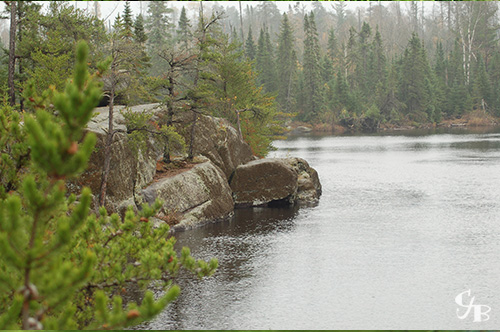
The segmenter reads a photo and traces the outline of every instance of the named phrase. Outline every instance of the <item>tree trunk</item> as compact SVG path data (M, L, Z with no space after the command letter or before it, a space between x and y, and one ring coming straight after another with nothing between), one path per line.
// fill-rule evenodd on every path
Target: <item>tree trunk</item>
M241 128L240 115L240 111L236 111L237 119L238 134L240 139L243 140L243 138Z
M24 69L23 71L22 58L18 58L18 69L20 80L22 80ZM19 42L22 43L22 20L19 21L17 25L18 27L18 34ZM20 105L19 109L22 111L24 110L24 99L20 93L19 97L19 101Z
M100 191L100 198L99 205L104 207L105 201L107 188L107 184L110 167L111 155L111 149L113 138L114 131L113 126L113 119L114 99L115 95L114 94L114 87L113 85L110 95L109 112L108 131L106 139L106 143L104 155L104 163L101 182Z
M239 10L240 22L240 26L242 42L246 41L245 40L244 34L243 25L242 10L241 1L239 1Z
M189 160L192 160L194 156L194 151L193 153L194 148L194 144L195 128L197 120L198 115L197 114L194 110L193 113L193 119L190 136L190 143L188 157Z
M15 44L16 39L17 21L17 1L10 1L10 25L9 48L9 55L8 76L9 98L11 107L15 105L15 88L14 84L15 64L15 53L16 49Z

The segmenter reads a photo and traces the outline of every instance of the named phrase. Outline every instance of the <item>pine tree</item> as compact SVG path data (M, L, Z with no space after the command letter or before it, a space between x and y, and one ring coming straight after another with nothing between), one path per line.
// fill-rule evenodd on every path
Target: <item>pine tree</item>
M239 43L230 42L229 37L221 32L213 29L212 36L217 42L207 44L203 54L205 61L202 66L198 84L193 93L198 100L203 100L203 105L199 105L199 108L210 114L227 119L237 127L242 137L250 146L255 155L263 157L270 151L272 139L278 124L277 115L273 97L263 92L263 88L258 88L256 83L257 77L253 70L251 61L247 60L242 61L243 51L239 49ZM263 50L266 50L265 34L262 33Z
M335 118L347 117L355 111L347 82L342 70L340 69L337 71L335 83L334 106Z
M169 229L166 223L154 230L148 220L160 207L159 201L153 206L144 205L138 216L129 209L122 221L116 213L108 217L106 209L100 209L99 215L90 215L91 192L85 188L78 198L74 195L66 196L66 180L78 176L85 168L96 141L95 135L83 133L102 94L95 77L89 75L87 69L88 49L85 44L79 44L76 51L77 57L73 80L67 84L64 93L55 92L46 105L39 105L36 116L25 116L25 123L31 162L18 191L8 193L6 198L0 196L0 318L0 329L40 329L57 330L89 328L94 329L115 329L137 324L161 312L179 293L179 288L171 285L171 279L182 266L200 277L212 274L217 265L215 259L210 262L196 261L190 255L189 249L184 248L179 258L173 248L174 238L165 240ZM125 308L116 291L131 282L140 282L143 287L153 280L161 280L165 293L155 301L151 292L146 292L141 305L130 303ZM42 108L51 104L60 112L57 118ZM100 73L105 69L99 64Z
M245 56L250 60L254 60L256 56L256 47L255 43L253 39L252 30L251 25L249 28L248 36L245 43Z
M142 46L144 46L147 40L147 36L145 32L144 25L144 20L142 15L138 15L135 21L134 26L134 34L135 42Z
M355 88L359 89L360 92L364 101L366 101L372 92L373 87L369 87L368 76L368 65L370 53L370 47L371 27L364 21L362 27L358 35L357 49L356 51L357 55L355 66L354 76Z
M159 55L162 51L168 48L168 46L172 44L172 36L170 32L171 24L169 15L172 13L172 9L168 8L166 2L162 1L150 1L148 5L146 22L145 27L148 32L147 35L148 36L147 45L148 54L151 60L150 74L153 76L161 75L162 69L161 59Z
M464 111L468 111L472 109L472 103L469 90L465 84L465 76L463 64L463 52L459 40L456 38L453 49L450 53L448 58L447 75L449 90L446 101L447 108L449 116L461 116Z
M367 66L368 71L366 77L367 84L367 89L373 91L366 94L366 102L368 106L376 102L378 107L382 106L377 103L377 96L381 94L384 86L385 86L387 78L387 66L385 52L382 42L381 35L377 27L376 32L370 47Z
M278 38L277 71L278 92L277 101L283 111L289 114L294 109L295 101L296 103L294 94L297 77L297 60L295 50L293 31L286 13L284 13L281 24L280 33Z
M401 113L405 106L399 99L399 95L398 90L400 74L400 61L396 61L392 63L392 64L388 72L387 79L384 83L381 90L378 94L378 102L379 108L383 117L390 123L400 125L404 120Z
M463 81L456 77L453 82L450 88L449 99L449 106L452 111L452 115L456 117L462 116L466 111L470 111L472 108L472 99L469 92Z
M357 83L355 80L355 72L357 69L356 67L359 62L358 43L357 32L352 26L349 30L349 37L347 43L345 47L345 52L346 56L343 58L344 62L345 74L346 78L352 87L356 89Z
M90 50L89 63L95 68L96 63L103 58L102 49L106 39L104 25L92 15L88 15L63 2L49 2L47 11L36 10L37 6L31 9L27 7L23 21L23 30L18 45L18 51L23 63L23 80L22 87L25 91L31 84L38 95L51 86L58 90L63 90L67 78L71 73L74 67L75 47L79 40L86 40L89 44Z
M331 28L328 33L327 52L327 54L332 62L334 63L338 62L338 53L339 51L338 46L338 42L333 28Z
M473 106L479 109L486 110L493 104L492 99L492 88L490 80L486 70L484 62L481 56L478 56L477 62L476 62L473 74L472 91L472 100Z
M420 40L414 32L410 40L403 56L401 69L400 84L400 100L406 104L406 113L411 120L421 123L428 120L435 121L435 96L433 92L434 86L434 81L426 55L425 49L423 47Z
M191 38L191 25L186 13L185 7L183 5L181 12L178 24L177 37L178 42L180 43L183 49L187 49L188 48L188 44Z
M273 55L274 51L272 45L270 41L270 37L269 33L267 29L261 29L259 37L257 46L256 65L256 69L259 74L259 82L264 88L265 92L272 92L276 91L275 82L276 77L275 72L274 56Z
M445 58L443 47L441 42L438 42L436 52L436 62L434 67L434 71L436 79L436 107L446 116L450 116L453 111L449 106L447 102L447 97L450 93L448 85L447 62Z
M132 12L130 6L130 2L126 1L124 10L123 15L123 26L122 28L126 37L131 39L133 36L133 23Z
M117 15L114 26L114 30L110 37L108 62L110 63L110 69L104 76L105 87L109 94L107 135L104 154L104 158L99 197L100 206L105 206L107 187L107 181L110 169L111 153L111 149L114 133L114 107L117 100L121 100L124 104L128 105L141 100L146 93L142 81L149 63L143 46L137 43L129 37L129 33L120 15Z
M23 171L29 160L29 151L26 142L26 133L25 126L20 126L21 117L19 112L17 112L5 101L1 107L0 118L0 200L5 199L8 192L18 189Z
M334 77L334 70L332 61L329 56L325 55L321 58L320 63L321 84L323 85L326 84L331 81Z
M305 35L304 44L304 62L303 66L304 80L304 108L302 116L303 120L308 121L312 121L318 116L320 109L321 92L320 87L320 66L319 62L320 58L320 51L317 31L313 13L311 12L309 16L306 15L304 19L304 31Z

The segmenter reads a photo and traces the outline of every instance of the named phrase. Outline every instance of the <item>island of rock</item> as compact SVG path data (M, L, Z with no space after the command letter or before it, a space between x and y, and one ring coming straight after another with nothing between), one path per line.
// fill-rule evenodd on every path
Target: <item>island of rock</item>
M116 133L113 138L111 167L108 179L108 186L105 207L111 212L124 213L129 206L139 210L142 203L152 203L157 199L162 200L163 206L157 218L170 223L176 231L193 228L206 223L226 219L233 214L234 208L302 204L315 204L321 195L321 186L317 172L304 160L299 158L270 158L258 159L254 157L250 148L240 137L237 131L227 120L208 116L199 116L194 137L193 150L195 156L191 165L163 175L158 168L158 161L162 159L162 152L154 137L150 137L144 149L138 153L133 152L128 140L124 118L119 112L121 108L116 106L114 120ZM70 184L70 191L76 192L83 186L89 186L95 195L94 207L98 206L97 195L100 186L104 149L108 123L108 108L98 108L88 127L88 131L94 132L98 138L95 150L91 157L87 171L77 180ZM176 129L189 141L190 118L182 114L176 118ZM161 104L149 104L129 108L134 112L162 112Z

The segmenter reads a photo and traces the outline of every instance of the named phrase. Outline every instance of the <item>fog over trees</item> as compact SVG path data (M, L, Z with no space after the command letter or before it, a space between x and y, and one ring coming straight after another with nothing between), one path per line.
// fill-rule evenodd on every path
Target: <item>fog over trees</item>
M125 5L119 2L101 3L100 7L81 4L66 5L78 16L91 19L123 20L125 25L135 26L135 39L141 39L149 60L146 76L152 78L164 75L168 66L162 58L167 49L193 54L195 45L199 43L199 19L201 11L206 18L218 17L210 32L210 37L225 41L230 48L222 51L218 42L210 44L215 56L235 56L235 64L248 62L255 74L255 85L275 99L276 111L295 115L296 120L314 123L351 123L363 118L375 123L433 123L448 118L459 117L474 110L480 110L498 116L500 111L499 74L496 68L500 68L498 2L372 2L360 3L336 2L233 2L229 3L205 2L169 3L140 1L128 6L129 13L125 13ZM18 70L39 76L40 66L35 66L43 52L39 56L32 54L19 55ZM97 52L105 53L100 35L75 28L74 36L92 41ZM194 72L186 67L181 75L178 93L187 92L187 77ZM56 15L54 4L44 5L44 21ZM102 22L102 34L112 33L118 25ZM33 33L21 25L18 29L20 35ZM127 103L145 102L148 98L129 99ZM201 64L210 65L198 59L196 72L201 70ZM38 38L41 47L48 42ZM23 41L33 46L35 40ZM67 52L60 51L60 56L67 56ZM51 68L62 70L55 63ZM8 70L3 68L2 73L8 74Z

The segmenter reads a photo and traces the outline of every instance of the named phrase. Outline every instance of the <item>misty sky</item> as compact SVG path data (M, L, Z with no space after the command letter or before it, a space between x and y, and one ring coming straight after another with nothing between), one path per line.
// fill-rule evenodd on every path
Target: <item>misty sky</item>
M123 13L124 7L124 1L104 1L99 2L101 7L101 18L113 21L117 13ZM188 15L193 16L197 11L199 4L197 1L192 2L186 1L169 1L168 5L172 8L176 8L180 11L183 5L188 9ZM146 15L148 1L130 1L134 16L139 14L142 8L142 13ZM345 1L348 10L355 10L359 8L368 8L370 1L365 1L361 2L355 1ZM218 2L214 1L204 1L204 5L208 7L212 4L216 3L221 6L226 7L232 7L239 8L239 4L238 1L222 1ZM89 1L70 1L76 6L81 9L88 10L93 10L93 2ZM277 7L283 12L289 9L289 5L294 6L298 1L276 1ZM249 5L255 6L259 3L256 1L241 1L242 9ZM312 10L312 1L299 1L306 9L311 8ZM327 10L331 11L333 2L322 2L322 4ZM382 4L390 3L390 1L382 1ZM372 3L381 4L377 1L372 1Z

